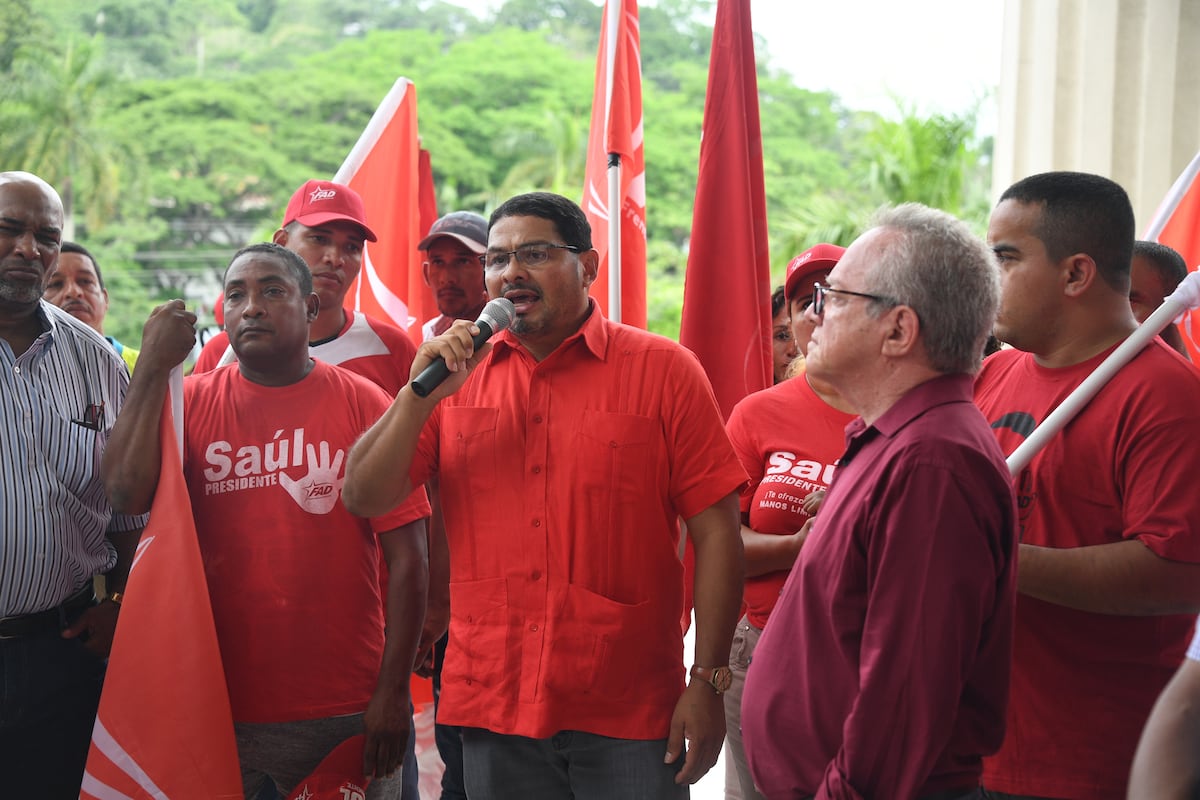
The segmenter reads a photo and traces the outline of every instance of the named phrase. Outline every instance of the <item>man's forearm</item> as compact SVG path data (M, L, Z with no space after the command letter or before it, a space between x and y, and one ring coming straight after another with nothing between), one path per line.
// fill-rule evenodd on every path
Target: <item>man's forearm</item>
M107 441L101 467L101 474L107 497L114 511L125 514L138 514L148 512L156 491L161 465L161 447L159 432L162 410L168 390L170 368L155 369L148 364L145 369L137 369L131 382L126 400Z
M385 642L379 682L390 686L407 685L411 673L425 614L428 583L428 569L425 522L422 518L379 536L388 568L388 577L385 600Z
M1128 616L1192 613L1200 612L1200 565L1173 561L1159 557L1137 540L1074 548L1050 548L1024 544L1020 546L1018 566L1018 590L1023 594L1045 601L1087 612Z
M699 514L687 520L687 527L695 549L694 597L696 620L695 663L704 666L720 666L728 663L730 646L740 607L744 579L743 554L736 494L731 494Z

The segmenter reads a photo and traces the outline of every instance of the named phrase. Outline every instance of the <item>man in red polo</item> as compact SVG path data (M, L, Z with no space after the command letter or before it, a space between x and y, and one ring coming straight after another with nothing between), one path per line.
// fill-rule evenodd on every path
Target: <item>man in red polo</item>
M355 514L390 508L408 488L438 476L450 555L451 637L443 674L442 722L463 726L464 777L471 799L601 797L678 798L715 763L725 731L721 691L728 687L727 659L741 594L742 559L736 491L746 479L724 431L712 392L695 357L672 341L606 320L587 293L599 267L586 218L577 204L555 194L534 193L511 198L491 215L484 265L488 292L515 304L516 322L491 345L472 348L473 323L458 320L447 333L421 346L413 370L442 358L453 372L425 399L404 388L386 414L361 438L348 459L344 498ZM696 654L687 688L682 653L683 569L678 554L681 516L695 545Z
M361 197L350 187L324 180L309 180L295 191L289 202L281 226L274 234L272 241L302 256L312 272L314 289L320 300L320 309L309 330L310 356L340 366L369 379L393 396L406 381L415 348L405 331L344 306L345 294L360 271L367 241L377 241L376 233L367 225L365 208ZM220 331L205 344L193 370L197 374L236 361L226 333Z

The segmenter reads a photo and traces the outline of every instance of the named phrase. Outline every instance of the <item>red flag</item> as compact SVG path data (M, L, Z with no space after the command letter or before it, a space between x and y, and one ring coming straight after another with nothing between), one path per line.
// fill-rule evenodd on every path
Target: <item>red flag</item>
M157 492L131 570L97 716L81 792L81 798L243 798L242 784L227 690L193 518L168 401L160 427L162 462Z
M646 198L638 9L636 0L606 0L598 52L586 169L583 208L591 225L593 245L600 254L600 271L590 293L609 317L644 329L646 325ZM610 264L609 239L610 220L608 163L609 153L620 157L620 314L613 313L609 301ZM609 19L614 5L620 8L614 21Z
M1173 248L1181 254L1192 272L1200 266L1200 179L1200 153L1198 153L1177 180L1157 210L1144 238L1150 241L1156 241ZM1200 363L1200 351L1191 340L1195 334L1190 332L1183 339L1194 363ZM1200 310L1188 311L1191 331L1200 331Z
M380 241L367 243L359 277L350 287L347 296L355 309L408 330L413 322L426 317L430 294L423 281L421 266L423 259L417 245L434 220L423 221L421 214L421 173L417 124L416 88L407 78L398 78L373 115L367 126L334 177L333 181L348 185L360 194L367 210L367 219ZM429 172L428 196L432 198L432 176ZM420 333L418 325L415 334L419 342Z
M289 800L364 800L368 781L363 774L365 735L357 735L341 743L325 757L315 770L296 787L289 796Z
M724 415L727 419L734 405L746 395L772 385L770 286L767 222L754 48L749 0L718 0L711 53L700 149L699 169L685 284L680 341L700 357Z
M419 211L419 242L429 231L438 218L436 194L432 171L430 154L428 150L420 149L419 156L418 205ZM424 282L422 266L427 254L418 250L418 270L421 280L421 288L410 298L409 307L415 320L422 323L440 314L431 290ZM419 345L423 338L420 324L409 327L409 332L415 343Z

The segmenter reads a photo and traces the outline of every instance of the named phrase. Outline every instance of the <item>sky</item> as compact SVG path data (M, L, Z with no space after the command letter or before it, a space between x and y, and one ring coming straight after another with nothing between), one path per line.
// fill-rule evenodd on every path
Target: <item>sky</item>
M789 72L801 88L835 91L849 108L892 114L898 109L892 94L914 105L919 114L966 112L980 99L989 98L978 115L981 133L995 131L995 87L999 81L1003 0L778 0L751 0L752 25L764 42L771 67ZM500 7L499 0L452 0L479 14ZM654 0L643 0L642 5L652 5Z
M849 107L889 113L897 108L891 93L917 105L919 113L959 113L968 109L980 98L989 97L994 108L994 87L999 83L1003 0L824 0L752 0L751 13L753 28L764 39L771 65L791 73L800 87L835 91Z

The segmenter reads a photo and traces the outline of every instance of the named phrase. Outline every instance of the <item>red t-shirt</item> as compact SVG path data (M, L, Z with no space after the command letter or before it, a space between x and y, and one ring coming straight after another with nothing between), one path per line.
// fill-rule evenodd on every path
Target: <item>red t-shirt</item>
M318 344L310 344L310 354L313 358L339 366L367 378L382 388L393 398L407 382L416 349L408 335L399 328L345 308L346 324L336 337ZM199 374L236 361L226 333L222 330L205 343L193 369L193 374Z
M1018 602L1008 733L1000 753L985 762L984 784L1007 793L1095 800L1124 797L1133 753L1153 703L1183 658L1195 617L1181 616L1134 617L1086 613L1021 595ZM1052 439L1015 481L1024 543L1061 548L1090 546L1136 539L1162 557L1190 563L1200 562L1200 503L1196 502L1194 480L1200 473L1200 374L1165 345L1156 340L1113 377L1067 427ZM1007 455L1112 351L1070 368L1040 368L1029 353L1006 349L986 359L974 395Z
M679 517L690 518L737 490L747 478L729 442L709 384L695 356L670 340L604 319L595 305L585 325L539 364L506 330L463 388L440 404L423 430L410 478L418 486L436 471L450 550L451 600L450 640L443 672L439 722L543 738L566 728L626 739L663 739L684 686L682 631L683 569L679 556Z
M751 395L735 405L727 424L727 430L740 460L751 478L740 494L741 512L749 514L749 527L759 533L789 535L799 530L807 519L801 504L810 492L827 488L833 474L835 462L844 450L845 428L856 416L828 405L813 390L805 376L801 375ZM747 578L744 593L748 619L756 628L763 629L790 570L779 571Z
M282 722L362 712L375 687L382 657L383 618L378 577L379 551L375 535L429 515L429 505L421 488L390 514L369 520L350 515L340 500L345 456L353 442L386 410L390 400L377 386L347 371L317 361L302 381L281 388L249 383L235 367L189 377L184 383L185 417L184 465L235 722Z

